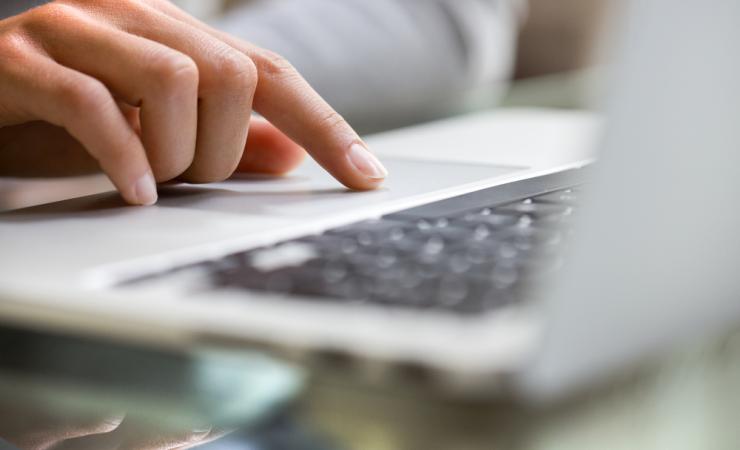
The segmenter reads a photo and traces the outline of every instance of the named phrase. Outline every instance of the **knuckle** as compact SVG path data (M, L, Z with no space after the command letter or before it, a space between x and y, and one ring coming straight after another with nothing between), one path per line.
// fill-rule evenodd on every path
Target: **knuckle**
M23 36L14 32L9 32L0 36L0 53L2 56L2 63L10 63L22 61L30 50L30 46Z
M244 54L235 50L227 50L217 57L214 63L214 70L218 79L222 83L226 83L230 86L253 89L257 83L257 69L253 61Z
M287 77L296 76L297 72L293 65L284 57L272 51L264 49L260 49L252 56L260 74L275 77Z
M199 81L199 71L197 65L191 58L186 55L171 51L161 51L158 55L154 55L149 59L150 70L153 74L156 81L157 88L162 89L180 91L187 89L189 90L197 88Z
M52 28L56 28L80 21L82 13L72 5L60 2L51 2L33 9L26 13L24 23L27 29L31 31L37 31L42 32Z

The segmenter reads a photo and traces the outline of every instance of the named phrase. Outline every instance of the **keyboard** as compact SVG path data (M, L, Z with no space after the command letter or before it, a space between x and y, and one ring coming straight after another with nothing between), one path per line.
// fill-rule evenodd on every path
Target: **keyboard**
M322 233L234 254L197 265L207 276L208 289L268 293L312 302L339 302L393 308L443 311L458 314L478 314L526 301L528 290L562 266L562 252L572 233L572 225L582 191L583 168L526 180L486 189L327 231Z

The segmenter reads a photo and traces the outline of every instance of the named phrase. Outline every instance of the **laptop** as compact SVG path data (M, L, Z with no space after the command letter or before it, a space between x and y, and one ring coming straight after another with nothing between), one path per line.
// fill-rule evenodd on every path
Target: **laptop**
M340 368L375 380L404 379L459 395L513 394L530 399L553 399L598 382L673 345L733 326L739 316L740 214L736 209L740 135L740 56L734 47L740 40L740 3L720 2L645 0L626 5L608 105L609 125L598 164L585 161L549 169L454 163L454 147L448 163L386 158L393 178L378 192L350 193L310 163L286 179L244 177L208 186L172 186L163 189L158 207L128 208L112 193L0 214L0 316L5 321L173 348L257 348L314 366Z

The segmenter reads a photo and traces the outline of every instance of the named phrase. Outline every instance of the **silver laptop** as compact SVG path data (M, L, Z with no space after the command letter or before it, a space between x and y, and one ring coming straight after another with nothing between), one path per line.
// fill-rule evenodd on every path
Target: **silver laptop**
M376 379L411 379L459 394L497 393L506 389L533 398L550 398L589 385L674 343L730 327L740 314L740 251L737 168L740 158L740 54L735 47L740 40L739 2L641 0L629 6L609 103L609 127L600 162L591 168L582 163L541 172L522 168L387 159L393 178L377 193L349 193L310 163L287 179L241 178L210 186L174 186L163 189L158 207L125 208L115 195L94 196L0 215L0 314L3 319L175 348L253 346L316 366L340 367Z

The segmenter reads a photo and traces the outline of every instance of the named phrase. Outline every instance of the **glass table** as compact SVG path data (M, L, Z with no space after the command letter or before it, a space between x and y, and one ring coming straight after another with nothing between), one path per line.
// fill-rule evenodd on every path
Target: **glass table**
M534 408L503 400L456 401L409 385L387 386L361 383L339 372L308 375L303 369L247 350L237 352L205 351L183 353L3 326L0 335L0 449L170 449L195 447L213 450L361 450L594 449L661 449L736 448L740 440L733 414L740 400L740 333L695 346L653 362L603 387L556 405Z

